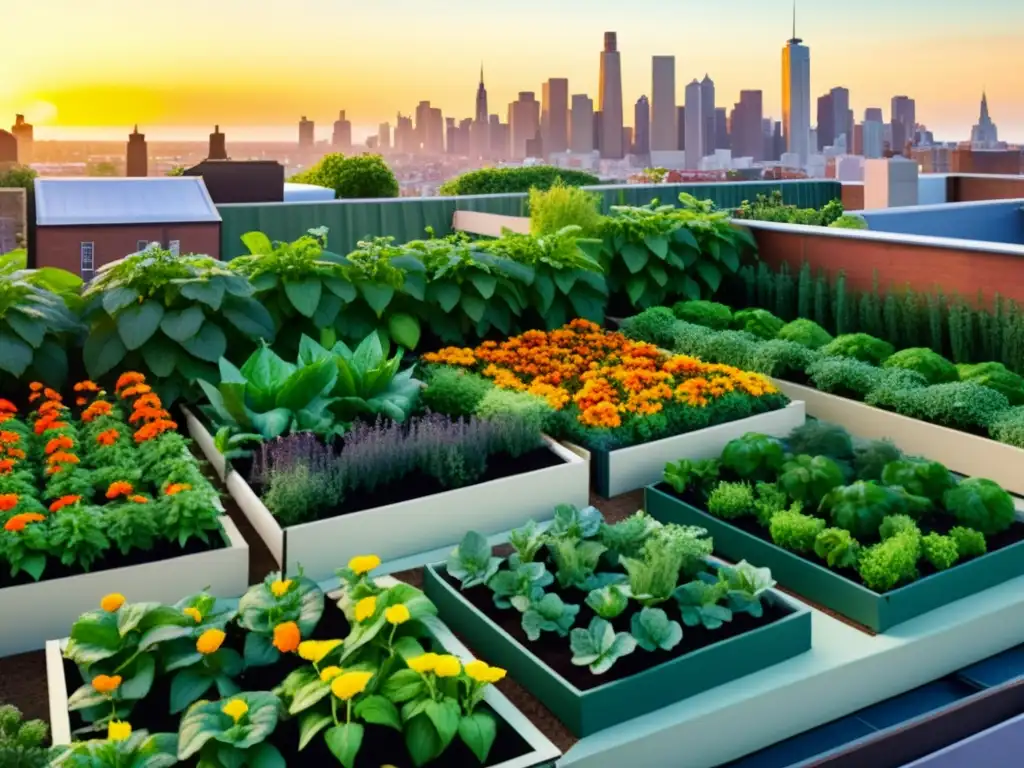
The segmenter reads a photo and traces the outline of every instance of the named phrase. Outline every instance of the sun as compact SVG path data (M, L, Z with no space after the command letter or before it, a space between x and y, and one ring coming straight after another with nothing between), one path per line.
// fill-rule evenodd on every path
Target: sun
M54 122L58 115L58 109L54 104L48 101L39 100L30 103L24 106L21 112L25 117L26 121L34 125L46 125Z

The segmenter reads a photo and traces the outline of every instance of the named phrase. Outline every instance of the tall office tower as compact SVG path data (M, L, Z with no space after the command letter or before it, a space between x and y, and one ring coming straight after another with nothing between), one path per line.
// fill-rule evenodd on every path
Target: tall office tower
M676 111L677 113L676 123L677 129L677 150L685 150L685 136L686 126L685 115L686 113L685 106L678 106Z
M980 114L978 123L972 129L971 140L972 148L983 149L993 149L998 147L998 130L990 116L986 93L983 90L980 106Z
M715 149L731 149L731 142L729 122L726 108L722 107L716 107L715 112Z
M488 105L487 92L484 82L483 66L481 63L480 78L476 95L476 105L474 121L470 129L471 157L478 160L488 159L491 155L490 138L490 127L488 113Z
M851 154L863 156L864 154L864 123L862 122L854 125L853 134L853 140L851 146Z
M685 146L686 150L685 165L686 169L699 169L701 160L704 155L704 127L701 83L695 79L685 88Z
M809 47L802 45L803 41L796 36L796 4L794 0L793 11L793 33L782 52L782 128L786 151L797 155L801 166L806 165L810 150L810 54Z
M472 150L472 131L475 121L470 118L465 118L459 121L457 135L457 146L455 154L461 157L470 157Z
M0 168L2 168L7 164L18 164L18 144L13 134L0 129Z
M391 146L391 133L390 124L387 122L379 123L377 135L377 148L382 151L390 150Z
M846 148L852 147L853 113L850 107L850 91L844 87L836 87L831 89L830 93L833 109L832 123L833 129L833 140L829 143L834 146L839 142L841 136L846 136ZM819 135L819 146L821 140Z
M481 123L488 123L488 103L487 92L484 81L483 65L481 63L480 78L476 95L476 100L475 121Z
M415 149L412 151L421 152L426 150L427 137L431 106L429 101L422 101L416 106L414 127L415 135Z
M740 92L740 100L736 104L732 113L731 124L731 147L734 157L750 157L755 161L764 160L765 148L763 122L763 96L761 90L745 90Z
M881 158L883 155L884 143L884 124L879 120L870 120L866 119L861 126L861 152L865 158Z
M568 148L569 99L568 80L564 78L552 78L542 85L542 103L541 130L543 151L546 157L553 153L564 153Z
M771 145L772 149L770 156L773 161L777 161L781 159L781 155L786 151L786 143L783 131L783 125L781 121L775 121L772 128L771 137Z
M593 135L593 145L600 154L600 148L602 145L602 133L603 129L601 112L596 110L594 114Z
M314 122L309 120L303 115L298 125L299 133L298 145L300 149L308 149L313 147L314 143Z
M866 108L864 118L865 121L873 120L880 123L884 123L883 113L881 108Z
M396 117L396 125L394 133L394 147L397 152L405 154L410 154L418 151L418 143L412 117L404 116L398 113Z
M511 139L511 159L520 160L527 158L527 151L526 142L535 138L539 131L540 125L540 103L536 100L534 92L520 92L517 100L509 105L509 114L508 121L510 125Z
M704 156L713 155L716 147L716 121L715 114L716 104L714 83L707 73L701 83L701 105L703 152Z
M424 147L424 151L433 155L439 155L444 153L445 149L444 119L440 108L435 107L431 107L427 114L427 130Z
M458 128L455 117L446 117L445 122L446 148L446 154L455 154L458 146L458 138L457 136Z
M18 114L15 117L15 123L11 129L11 133L17 141L19 162L23 165L28 165L33 161L34 133L33 126L25 121L24 115Z
M649 154L651 148L650 144L651 122L651 110L648 98L644 95L637 100L634 111L634 126L632 148L634 154L645 156Z
M570 128L570 148L573 153L589 153L595 149L594 140L594 116L593 101L585 94L574 94L571 101Z
M339 113L339 119L333 123L332 146L339 151L344 152L350 151L352 147L352 125L350 121L346 119L346 112L342 109Z
M228 160L226 149L226 136L219 129L219 125L215 125L215 129L213 133L209 135L208 160Z
M832 93L828 93L817 98L817 150L820 151L834 143L835 137L835 130L834 117L835 113Z
M913 142L916 128L916 105L914 100L906 96L894 96L891 102L891 114L892 134L891 149L897 154L903 154L907 142Z
M619 159L624 156L624 149L622 145L623 111L623 104L620 54L617 50L616 32L606 32L604 36L604 48L600 60L599 93L598 109L601 116L600 136L601 140L598 146L601 158Z
M492 159L499 160L507 159L509 155L509 125L501 123L499 115L493 114L489 115L489 131L490 149L489 154Z
M678 149L678 140L675 71L675 56L653 56L652 61L652 84L650 148L654 151L672 151Z
M148 150L145 135L140 133L136 124L134 130L129 136L127 146L126 169L126 177L148 177Z

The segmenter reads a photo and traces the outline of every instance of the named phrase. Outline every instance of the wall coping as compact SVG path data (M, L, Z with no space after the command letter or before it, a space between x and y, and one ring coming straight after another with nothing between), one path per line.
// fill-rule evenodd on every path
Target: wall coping
M855 212L877 216L894 216L910 212L940 212L954 209L983 208L990 207L994 208L1024 206L1024 197L1019 198L1003 198L988 200L940 203L912 206L902 206L890 208L874 209Z

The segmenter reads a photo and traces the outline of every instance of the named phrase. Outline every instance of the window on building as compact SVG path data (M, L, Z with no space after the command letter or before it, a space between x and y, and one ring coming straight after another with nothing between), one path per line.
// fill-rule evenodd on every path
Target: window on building
M180 240L170 240L169 243L169 250L172 255L176 257L180 255Z
M92 278L95 272L94 249L94 242L81 242L80 247L80 274L83 280L87 282Z
M141 239L143 240L137 240L137 246L136 251L139 252L143 251L148 248L150 244L150 240Z

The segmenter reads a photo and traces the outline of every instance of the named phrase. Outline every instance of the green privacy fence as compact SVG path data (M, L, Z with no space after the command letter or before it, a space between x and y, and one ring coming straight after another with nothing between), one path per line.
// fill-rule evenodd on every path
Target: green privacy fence
M346 253L354 249L358 241L373 236L393 236L398 243L424 237L428 225L439 235L450 234L454 211L465 210L516 216L526 215L526 194L437 197L313 202L218 205L222 217L221 258L231 259L247 252L240 239L245 232L260 230L274 240L293 240L313 227L329 227L329 246L332 251ZM819 208L831 200L841 198L841 184L834 181L806 181L802 181L600 186L591 188L602 196L602 208L606 213L611 206L645 204L656 198L665 203L675 202L682 191L702 199L711 199L721 208L733 208L759 195L781 189L785 203L808 208Z

